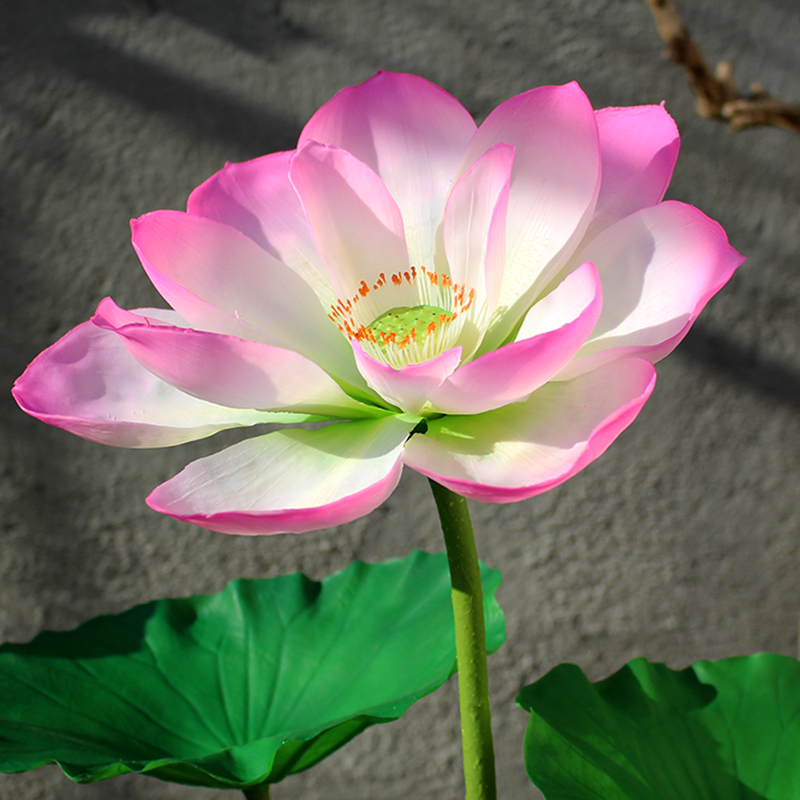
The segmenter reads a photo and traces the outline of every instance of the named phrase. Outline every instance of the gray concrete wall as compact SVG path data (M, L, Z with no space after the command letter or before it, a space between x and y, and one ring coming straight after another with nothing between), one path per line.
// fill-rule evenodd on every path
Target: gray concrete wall
M127 308L159 303L129 244L128 219L152 209L183 208L189 191L225 163L293 147L304 121L339 88L364 80L379 68L417 72L446 87L480 119L504 98L537 85L577 79L597 107L666 101L683 134L683 149L669 196L695 204L724 225L734 246L750 259L709 307L679 350L659 367L659 385L640 417L603 458L573 480L542 497L508 506L473 505L480 554L506 576L499 596L508 616L509 642L490 662L501 788L504 800L537 796L524 775L520 750L526 715L513 706L515 691L561 661L574 661L598 679L639 654L677 666L756 650L796 653L800 574L800 137L772 128L732 134L723 125L695 118L684 75L660 56L662 48L644 0L284 0L27 0L1 0L0 5L0 225L2 381L7 390L36 353L90 314L105 294ZM231 435L163 451L120 451L89 443L24 416L6 393L0 396L0 640L26 641L42 628L62 629L155 597L214 592L234 577L272 575L300 570L318 578L358 558L374 560L442 546L426 481L408 471L398 491L374 515L347 526L306 535L248 539L210 533L160 517L143 504L148 491L192 459L221 447ZM373 729L321 766L276 788L274 797L337 800L458 797L461 786L456 695L452 685L418 704L398 723ZM800 103L800 8L794 0L684 0L683 13L710 59L730 58L742 83L758 80L777 96ZM220 799L226 793L171 786L138 775L81 788L50 767L23 776L0 776L0 796L17 800Z

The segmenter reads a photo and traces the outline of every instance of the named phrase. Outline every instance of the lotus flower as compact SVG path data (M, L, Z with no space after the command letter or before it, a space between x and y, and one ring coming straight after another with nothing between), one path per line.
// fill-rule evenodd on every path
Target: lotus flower
M314 115L301 134L297 149L227 166L191 193L187 212L161 210L132 221L132 242L146 272L171 309L123 310L107 297L94 315L37 357L14 386L14 397L27 413L90 440L125 447L167 447L239 426L269 422L336 421L313 430L288 427L251 438L191 464L148 496L151 508L213 530L238 534L302 532L347 522L370 512L391 494L405 465L466 497L499 504L528 498L562 483L599 456L634 419L653 389L656 363L678 344L704 306L742 261L719 225L690 205L662 200L679 151L678 129L661 105L594 110L577 84L540 87L511 98L495 109L479 127L455 98L420 77L381 72L363 84L340 91Z

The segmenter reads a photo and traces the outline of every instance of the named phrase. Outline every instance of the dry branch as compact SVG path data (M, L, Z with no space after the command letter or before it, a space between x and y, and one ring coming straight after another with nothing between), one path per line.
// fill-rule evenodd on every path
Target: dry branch
M672 0L647 0L656 22L658 31L667 48L666 56L685 70L696 97L696 111L700 116L725 120L734 131L753 126L767 124L780 126L800 134L800 106L785 103L772 97L758 84L752 84L750 95L740 95L734 86L732 66L726 62L719 62L714 72L710 69L697 45L691 37Z

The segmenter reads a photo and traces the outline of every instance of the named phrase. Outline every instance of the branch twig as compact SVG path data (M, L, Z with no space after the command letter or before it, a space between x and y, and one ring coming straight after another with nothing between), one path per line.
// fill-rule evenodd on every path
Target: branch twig
M768 124L786 128L800 134L800 106L786 103L772 97L758 84L751 84L751 94L740 95L734 86L732 66L726 62L719 62L713 73L681 19L673 0L646 0L655 19L658 31L667 48L666 56L685 70L696 97L696 111L700 116L725 120L734 131L748 127Z

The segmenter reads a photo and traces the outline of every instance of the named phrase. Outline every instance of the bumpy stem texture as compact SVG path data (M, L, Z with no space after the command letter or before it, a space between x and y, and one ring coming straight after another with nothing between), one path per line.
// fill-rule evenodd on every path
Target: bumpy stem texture
M496 781L488 687L486 640L482 586L476 547L466 500L431 480L431 486L443 529L451 576L458 668L458 678L466 800L496 800Z

